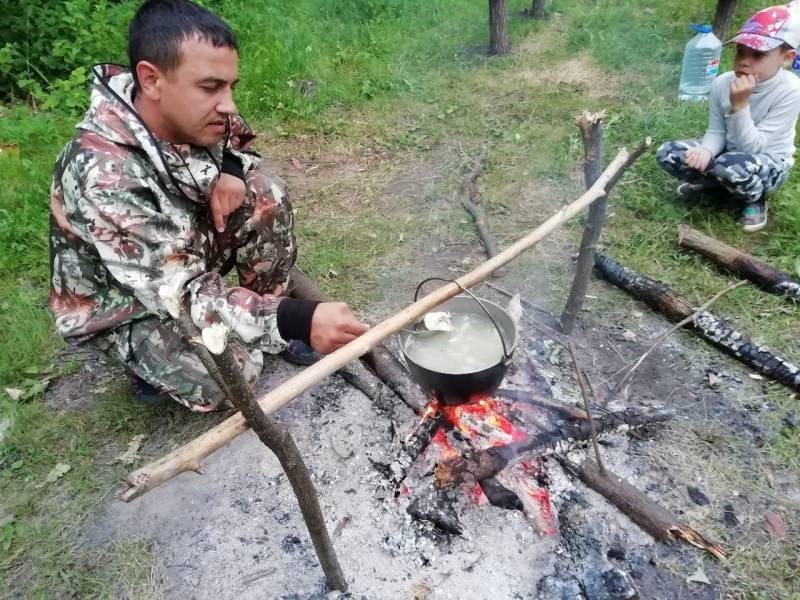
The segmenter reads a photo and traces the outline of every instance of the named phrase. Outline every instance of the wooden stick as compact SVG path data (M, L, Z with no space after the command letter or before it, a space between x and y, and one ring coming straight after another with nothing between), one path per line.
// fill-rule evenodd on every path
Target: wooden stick
M707 551L721 560L727 555L720 546L707 540L695 530L681 523L669 512L619 476L609 471L603 472L593 460L587 459L580 466L561 456L555 456L556 460L570 473L577 477L587 485L602 495L644 530L656 539L665 542L680 540Z
M608 404L631 377L648 356L668 338L673 333L678 329L688 324L705 311L725 294L747 283L746 281L739 281L727 287L718 293L699 307L690 315L678 322L666 332L657 338L644 353L637 358L625 365L617 374L626 371L624 376L620 380L606 399L604 405Z
M568 298L560 319L560 328L563 333L570 334L580 313L588 287L596 247L599 240L607 208L608 198L605 194L590 206L586 225L582 237L574 277ZM584 148L584 179L587 190L596 180L602 171L604 149L602 120L605 112L595 113L585 112L578 116L576 121L581 132Z
M327 530L314 486L307 468L289 430L267 417L257 403L251 388L245 383L230 345L226 346L221 355L215 355L199 342L193 342L198 332L188 317L184 317L179 324L187 341L194 349L201 361L220 387L227 398L241 413L262 442L276 455L291 485L328 584L332 590L347 591L347 586Z
M478 157L475 161L473 168L465 175L462 181L459 192L461 203L473 218L477 230L488 257L491 258L497 255L499 251L496 243L488 227L486 214L482 207L476 204L473 199L477 196L475 182L482 172L487 158L487 152L484 148Z
M578 383L584 403L584 408L586 412L588 422L590 427L591 439L597 463L601 473L605 474L605 468L598 445L595 424L591 411L591 405L584 374L577 360L572 342L568 342L568 350L570 354L576 374Z
M509 444L491 447L466 456L444 459L436 466L434 474L436 487L442 489L451 487L464 483L472 484L496 475L514 460L531 451L540 453L552 449L558 449L559 444L588 440L591 436L591 427L587 422L575 423L568 422L556 429L539 433ZM674 414L670 411L656 411L649 413L608 413L595 422L597 432L603 432L626 425L632 427L669 420Z
M362 362L408 406L415 414L420 415L424 407L430 400L423 390L411 379L407 370L393 354L382 344L377 344L361 357ZM293 267L290 279L289 292L291 296L298 298L320 302L327 302L331 301L306 274L296 267ZM346 380L349 375L343 372L343 376ZM349 383L356 384L354 380Z
M533 231L495 256L459 278L427 295L371 329L361 336L307 368L260 398L258 402L266 414L272 413L350 361L364 355L374 346L390 335L405 327L440 304L460 293L462 287L469 288L482 281L498 268L503 266L537 244L564 223L606 193L605 188L619 179L631 155L623 148L592 188L571 204L563 208ZM129 501L150 490L178 474L190 470L197 471L201 460L233 439L247 428L245 420L241 414L237 414L167 455L129 474L126 481L130 487L119 495L123 501Z
M499 389L494 393L498 396L512 400L529 403L546 409L554 412L566 420L579 421L584 421L588 420L588 416L585 411L575 406L543 397L528 391L524 391L507 389Z
M703 310L689 322L695 333L761 373L793 389L800 391L800 368L775 354L767 348L753 343L748 337L733 329L726 323L711 313ZM627 269L606 256L597 254L595 261L595 266L603 277L663 314L672 321L679 322L693 315L695 309L687 299L677 294L663 284Z
M796 300L800 300L800 283L791 276L750 255L721 242L685 225L680 225L678 229L678 243L683 246L697 251L713 261L734 273L751 281L766 291L779 295L783 295Z

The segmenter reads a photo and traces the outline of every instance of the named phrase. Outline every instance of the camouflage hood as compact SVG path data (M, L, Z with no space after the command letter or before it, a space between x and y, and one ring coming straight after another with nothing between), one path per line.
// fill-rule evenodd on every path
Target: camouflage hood
M221 172L222 156L240 163L247 184L253 172L261 168L259 157L248 149L254 135L238 114L228 117L228 135L214 147L172 144L156 138L139 117L132 103L133 77L126 68L115 65L95 66L90 108L56 162L51 190L51 306L60 335L77 342L130 328L120 327L146 318L173 319L185 308L205 317L204 325L219 321L245 341L259 341L270 350L282 344L275 323L276 300L252 294L242 301L242 289L224 287L217 271L225 258L211 222L208 201ZM278 181L265 187L271 198L283 199L284 190ZM291 222L273 225L291 229Z

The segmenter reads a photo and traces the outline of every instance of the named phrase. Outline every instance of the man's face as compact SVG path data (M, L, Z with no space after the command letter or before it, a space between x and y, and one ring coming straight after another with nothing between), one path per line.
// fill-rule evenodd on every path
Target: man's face
M164 126L173 143L189 143L201 146L214 146L224 137L227 117L236 111L232 93L238 80L238 54L236 50L226 47L215 47L211 44L197 39L189 39L182 42L180 48L180 61L177 68L163 74L158 83L160 95L158 104Z
M787 50L780 47L767 52L758 51L741 44L737 44L734 62L734 70L737 77L745 75L756 75L759 81L764 81L771 78L782 68L789 65L795 56L795 50Z

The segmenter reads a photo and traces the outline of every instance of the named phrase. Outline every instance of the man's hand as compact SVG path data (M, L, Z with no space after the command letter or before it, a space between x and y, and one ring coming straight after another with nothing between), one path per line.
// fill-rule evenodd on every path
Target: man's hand
M730 90L731 113L735 113L740 111L747 107L749 98L757 84L759 79L757 75L748 74L737 77L733 80Z
M210 209L215 228L219 232L224 232L225 221L228 216L240 207L244 200L246 192L245 182L237 177L226 173L221 173L219 178L212 192L210 203Z
M345 303L333 302L328 302L317 305L312 318L310 338L311 347L318 352L325 354L333 352L367 331L368 327L356 318Z
M711 151L702 147L688 149L685 153L684 160L685 165L704 173L713 157Z

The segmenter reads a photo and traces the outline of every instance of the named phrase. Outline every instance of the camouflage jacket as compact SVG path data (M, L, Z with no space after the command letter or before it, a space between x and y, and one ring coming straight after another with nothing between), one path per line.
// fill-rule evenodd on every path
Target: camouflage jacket
M234 155L246 172L260 165L259 157L248 148L255 135L239 117L229 117L229 136L216 147L176 146L154 138L132 107L133 78L125 67L98 64L95 68L91 104L72 139L57 159L51 191L51 288L50 303L58 332L69 341L80 342L119 330L123 326L145 318L176 319L182 307L189 309L198 327L220 324L246 342L274 353L284 345L277 328L276 310L281 299L223 285L213 251L214 230L207 203L220 172L223 153ZM273 193L285 193L274 185Z

